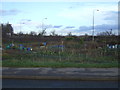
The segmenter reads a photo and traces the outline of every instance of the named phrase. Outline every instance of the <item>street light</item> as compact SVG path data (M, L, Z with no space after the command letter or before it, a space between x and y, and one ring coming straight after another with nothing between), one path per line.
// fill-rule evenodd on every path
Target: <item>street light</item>
M92 40L94 41L94 15L95 11L99 11L98 8L97 10L93 10L93 31L92 36L93 36Z
M20 21L20 30L21 32L22 25L25 25L32 20L28 19L28 20Z
M42 31L43 29L43 21L48 18L43 18L42 21Z

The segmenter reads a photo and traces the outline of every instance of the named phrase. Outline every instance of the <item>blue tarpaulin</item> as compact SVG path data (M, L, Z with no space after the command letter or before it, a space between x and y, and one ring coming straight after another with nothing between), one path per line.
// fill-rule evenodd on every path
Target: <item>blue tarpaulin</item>
M46 46L48 44L45 42L43 42L43 45Z
M55 45L51 46L51 47L55 48L64 47L64 45Z

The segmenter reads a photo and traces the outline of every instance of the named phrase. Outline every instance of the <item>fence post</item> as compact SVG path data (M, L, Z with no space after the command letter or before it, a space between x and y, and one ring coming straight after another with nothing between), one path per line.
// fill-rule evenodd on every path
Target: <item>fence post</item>
M63 44L64 42L62 40L62 53L64 49L63 47Z
M60 46L59 49L59 60L61 61L60 49Z

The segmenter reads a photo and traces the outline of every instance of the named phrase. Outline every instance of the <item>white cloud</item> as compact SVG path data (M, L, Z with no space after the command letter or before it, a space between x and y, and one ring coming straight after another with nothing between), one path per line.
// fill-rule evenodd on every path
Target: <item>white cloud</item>
M16 9L9 10L5 10L1 9L0 12L1 14L0 15L3 16L13 15L17 15L17 14L21 13L21 11Z
M108 17L113 13L107 14L106 14L107 12L114 11L118 11L118 7L117 4L113 4L112 6L112 3L99 3L101 4L97 3L98 4L94 3L87 3L86 6L82 7L84 6L79 6L76 8L72 8L74 9L67 8L63 10L61 10L58 14L58 16L64 18L66 20L71 20L71 22L79 23L79 25L87 25L85 24L90 25L92 25L93 15L93 10L98 9L99 9L99 12L96 11L94 15L95 17L94 16L95 20L95 24L103 24L114 23L112 22L113 21L109 22L105 20L103 19L107 17ZM116 20L117 17L115 15L115 17L113 16ZM73 24L74 26L74 23Z
M26 22L23 21L22 23L21 21L16 24L12 24L13 28L15 33L17 33L21 31L25 33L28 33L32 31L38 32L40 29L41 28L37 29L36 26L40 26L42 25L38 22L33 21L29 22L24 21Z
M72 32L72 33L77 35L80 34L91 33L91 31L82 31L78 32L74 29L65 29L66 26L75 26L77 28L79 28L79 26L92 26L93 18L93 10L95 9L99 9L99 12L95 12L95 19L94 17L95 21L95 25L108 24L112 24L110 23L115 24L116 22L114 21L118 19L117 18L116 14L112 13L114 10L115 12L119 9L118 8L117 4L113 3L114 4L110 3L99 3L93 2L95 3L90 3L86 2L88 3L84 3L84 5L80 4L76 5L75 3L73 6L71 2L70 7L67 3L68 6L62 8L62 7L58 10L59 11L58 13L57 12L57 10L53 17L53 15L49 14L49 16L47 22L49 22L49 24L53 24L53 26L56 25L64 25L60 28L48 28L46 31L49 33L55 29L56 33L60 34L64 34L64 35L70 32ZM26 24L23 24L21 28L24 32L28 32L36 30L36 32L40 32L38 31L41 30L41 21L34 21L36 20L28 22L25 21ZM13 26L15 27L15 32L20 31L20 26L18 25ZM36 16L32 16L35 17L37 17L37 20L39 16L34 15ZM44 24L48 24L45 22L44 20ZM56 14L56 12L58 16L55 16ZM114 18L112 19L110 21L110 18ZM38 26L39 26L39 28L35 28ZM54 13L54 9L53 12L50 13ZM28 18L27 15L26 18ZM57 9L57 7L55 8ZM60 12L59 10L61 10ZM31 16L30 18L32 18ZM24 17L25 19L25 16Z

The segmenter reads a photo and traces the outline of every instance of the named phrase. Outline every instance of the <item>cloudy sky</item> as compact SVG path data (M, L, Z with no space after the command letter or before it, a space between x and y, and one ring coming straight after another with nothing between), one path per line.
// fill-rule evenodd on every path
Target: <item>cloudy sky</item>
M28 33L32 31L39 32L43 29L41 28L47 28L46 31L49 36L50 32L55 30L56 33L60 35L66 35L70 32L72 32L73 35L82 35L87 34L91 35L92 34L93 18L93 10L94 12L94 18L95 34L96 34L100 32L113 30L114 31L112 32L117 34L118 18L118 1L116 0L111 0L111 2L103 2L99 1L95 2L76 2L78 1L72 2L29 2L2 2L1 4L0 13L0 23L7 23L7 22L11 23L14 29L14 32L17 33L21 31L25 33Z

